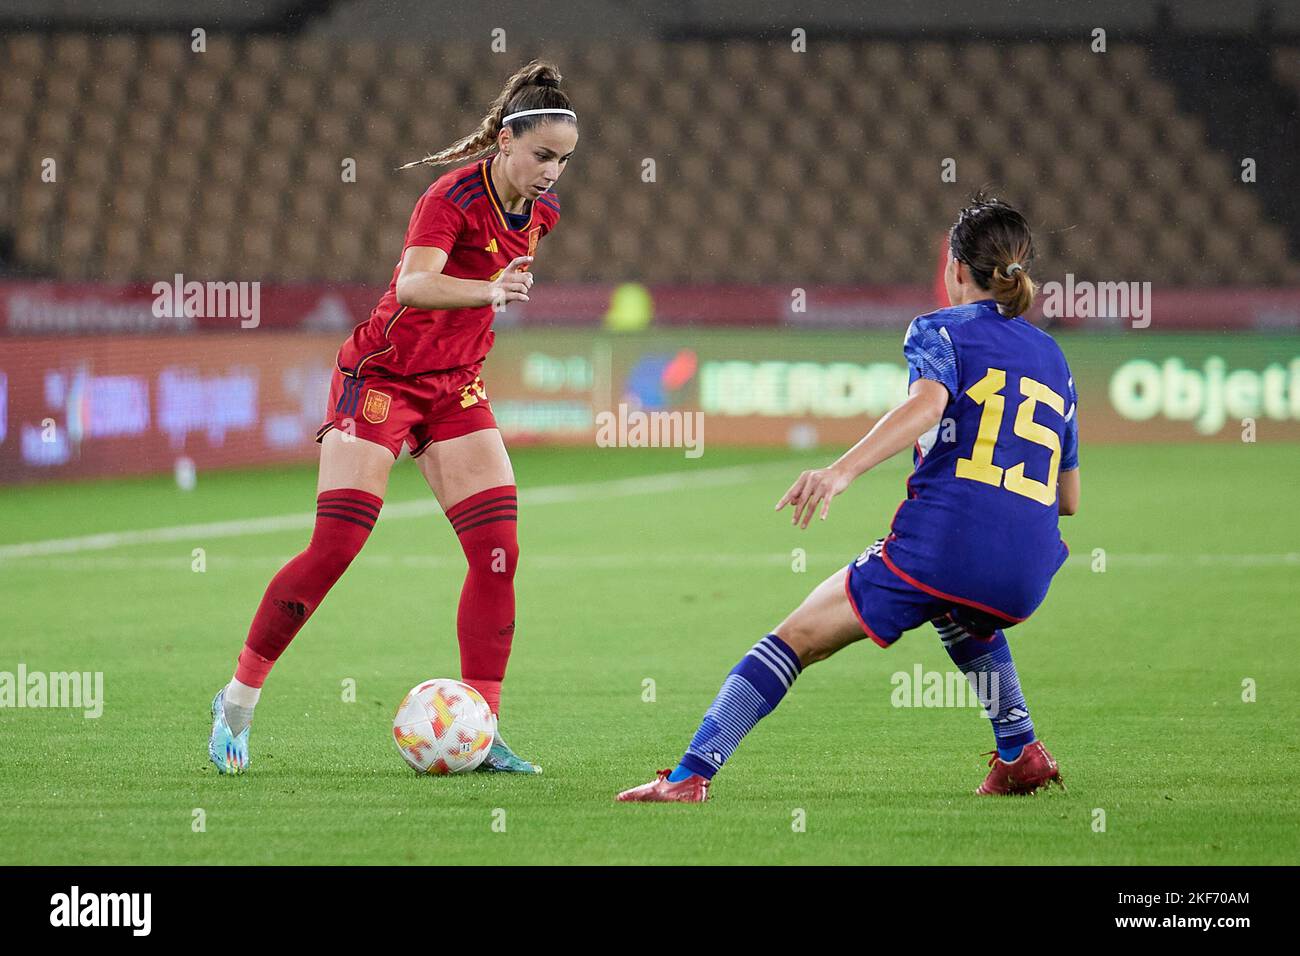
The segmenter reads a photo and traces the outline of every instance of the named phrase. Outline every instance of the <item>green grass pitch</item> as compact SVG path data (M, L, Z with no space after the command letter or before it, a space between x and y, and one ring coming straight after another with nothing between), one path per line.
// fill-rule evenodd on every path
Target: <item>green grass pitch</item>
M1069 789L1017 800L975 798L992 734L977 709L893 707L891 674L951 667L932 631L914 631L888 652L864 640L805 673L778 711L759 725L719 776L706 806L617 806L613 794L674 763L730 666L817 583L882 533L903 492L904 463L892 461L835 501L830 520L798 533L771 506L800 469L825 462L828 454L712 449L695 462L669 451L516 449L514 458L522 495L518 631L503 700L503 729L516 750L545 766L544 776L420 778L405 767L391 742L390 717L404 691L426 677L459 675L454 618L464 559L440 514L403 515L399 503L431 500L409 460L396 466L382 519L363 553L271 675L252 731L253 770L241 778L219 778L205 756L209 699L228 675L267 579L306 542L308 527L271 533L207 534L54 555L0 558L0 671L103 671L105 703L100 719L57 709L0 709L0 864L475 863L1296 864L1300 665L1295 620L1300 519L1294 507L1295 446L1223 444L1085 447L1082 513L1062 523L1073 552L1040 612L1009 634L1037 729L1059 760ZM0 544L311 512L314 468L203 474L195 492L179 492L169 478L5 489ZM792 571L793 548L806 548L807 571ZM192 570L193 548L205 549L206 571ZM356 702L343 701L344 680L356 681ZM1094 570L1093 549L1105 549L1105 573Z

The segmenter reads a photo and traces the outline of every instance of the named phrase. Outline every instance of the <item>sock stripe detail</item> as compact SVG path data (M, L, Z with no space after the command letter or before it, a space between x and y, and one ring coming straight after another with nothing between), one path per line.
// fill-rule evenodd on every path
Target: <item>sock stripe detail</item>
M751 655L763 663L780 679L787 691L796 677L789 665L788 662L782 659L767 647L766 643L761 641L751 648Z
M745 735L784 698L801 669L794 651L777 636L770 633L749 651L730 672L692 739L681 764L689 770L711 779L739 745Z
M318 513L331 512L344 512L357 515L365 519L369 519L372 524L376 520L378 512L373 512L365 509L342 504L326 503L318 504Z
M787 691L791 685L791 680L786 673L785 673L764 656L758 653L753 653L752 656L770 670L782 684Z
M488 524L501 521L518 521L517 514L507 514L489 518L466 525L455 528L456 533L460 535L469 530Z
M467 505L463 502L456 505L446 511L446 515L449 520L455 521L468 517L483 507L504 502L517 502L517 495L512 493Z
M936 630L941 641L946 648L949 648L970 636L959 624L947 617L940 617L930 621Z
M766 645L768 650L775 652L778 657L787 662L792 672L792 677L797 677L803 668L798 656L791 647L775 634L769 634L760 642Z
M495 499L489 502L485 502L480 506L449 518L454 523L464 521L490 512L513 508L517 508L517 499L512 497ZM496 502L504 502L499 504Z
M967 629L959 627L960 637L945 646L951 658L967 677L983 705L984 716L990 720L997 748L1010 751L1036 740L1032 719L1021 688L1009 645L1002 631L995 632L991 641L965 641L965 637L974 637Z
M357 498L341 496L337 497L326 497L322 496L317 499L318 507L322 505L340 506L348 506L363 510L373 517L377 517L381 510L381 506Z
M688 751L712 767L719 768L729 755L738 747L741 740L758 721L770 711L767 702L748 680L733 673L728 676L716 701L707 714Z
M458 531L468 523L498 512L511 512L517 514L517 505L509 503L486 508L465 516L457 517L451 521L454 529Z
M331 518L349 522L364 528L368 531L373 530L373 522L368 522L361 519L342 514L331 511L322 510L318 510L318 518Z

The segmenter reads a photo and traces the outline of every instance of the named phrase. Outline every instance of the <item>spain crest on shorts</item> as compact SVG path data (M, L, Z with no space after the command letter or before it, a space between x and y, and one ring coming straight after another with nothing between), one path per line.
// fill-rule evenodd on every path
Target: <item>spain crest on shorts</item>
M391 404L391 396L373 389L368 389L366 393L362 408L362 414L365 420L373 424L383 423L387 419Z

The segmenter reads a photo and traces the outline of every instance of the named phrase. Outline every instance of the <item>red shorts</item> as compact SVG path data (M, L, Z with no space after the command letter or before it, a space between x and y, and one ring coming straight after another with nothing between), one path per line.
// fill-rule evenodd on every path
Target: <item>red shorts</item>
M336 369L332 378L326 420L315 436L318 443L332 427L361 439L383 445L397 458L405 441L412 458L419 457L431 444L497 426L480 374L481 364L411 378L401 379L364 375L358 378Z

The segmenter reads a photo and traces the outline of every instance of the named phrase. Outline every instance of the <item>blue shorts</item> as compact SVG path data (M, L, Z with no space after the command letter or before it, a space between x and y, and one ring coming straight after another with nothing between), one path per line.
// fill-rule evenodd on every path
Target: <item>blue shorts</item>
M904 580L888 567L881 554L885 539L879 539L848 566L845 582L846 595L867 636L882 647L890 647L904 632L949 616L977 637L988 639L998 629L1013 626L1016 622L923 590Z

